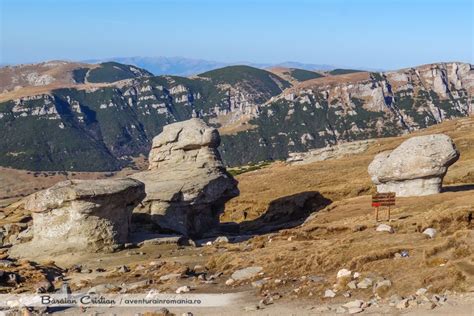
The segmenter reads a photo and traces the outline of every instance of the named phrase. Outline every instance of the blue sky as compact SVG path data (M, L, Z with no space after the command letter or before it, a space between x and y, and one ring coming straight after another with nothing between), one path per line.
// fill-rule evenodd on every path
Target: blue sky
M462 61L474 63L473 0L313 0L238 0L5 0L0 0L1 19L0 26L0 63L19 63L57 59L80 60L114 57L143 56L179 56L229 62L241 61L258 62L269 62L296 61L310 63L389 69L440 61Z

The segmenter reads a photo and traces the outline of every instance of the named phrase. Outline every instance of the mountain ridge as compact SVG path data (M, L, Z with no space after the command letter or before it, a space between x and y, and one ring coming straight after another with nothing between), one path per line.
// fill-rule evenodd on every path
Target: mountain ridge
M453 118L472 114L472 95L474 87L473 65L462 63L440 63L383 73L365 72L328 76L292 83L268 71L247 66L230 66L189 78L174 76L151 76L144 71L139 77L108 83L94 83L89 86L57 88L47 92L12 99L0 103L0 131L9 138L0 140L0 166L34 170L63 170L100 171L117 170L131 163L134 157L148 152L151 140L167 124L198 116L220 129L222 136L221 152L226 164L232 166L268 160L285 159L293 152L303 152L348 141L403 134Z
M178 57L166 57L162 56L154 57L148 57L134 56L132 57L114 57L110 58L85 60L86 63L98 63L106 61L115 61L120 63L131 64L149 71L156 75L167 75L190 76L216 69L228 66L243 65L265 69L275 67L298 68L306 70L314 70L327 71L339 68L349 68L339 65L319 64L288 61L274 63L264 62L260 63L256 62L241 61L233 62L224 62L201 59ZM378 69L370 69L366 67L355 67L356 69L360 68L367 71L372 70L380 70Z

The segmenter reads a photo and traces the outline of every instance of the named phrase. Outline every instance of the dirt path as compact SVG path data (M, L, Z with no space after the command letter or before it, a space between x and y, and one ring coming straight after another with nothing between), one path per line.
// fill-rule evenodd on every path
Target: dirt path
M256 315L261 316L286 316L293 315L297 316L316 315L342 315L335 312L339 305L318 305L314 304L310 301L282 301L265 307L259 310L245 310L258 303L253 292L242 292L243 298L231 306L219 307L189 308L184 307L180 308L168 308L169 311L178 315L188 312L193 313L193 316L207 316L215 315L236 316L245 315L252 316ZM361 315L401 315L424 316L432 315L459 316L470 316L474 315L474 293L470 293L461 295L451 296L448 300L445 305L430 310L425 304L414 308L409 308L401 311L393 307L386 305L379 307L370 307L361 313ZM127 308L119 307L117 308L91 308L83 312L78 308L74 308L54 313L60 315L96 315L96 314L105 316L112 315L116 315L131 316L140 313L158 311L160 308Z

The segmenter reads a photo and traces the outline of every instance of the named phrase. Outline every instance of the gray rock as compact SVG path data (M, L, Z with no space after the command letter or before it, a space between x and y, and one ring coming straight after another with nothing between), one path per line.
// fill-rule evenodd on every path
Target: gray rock
M180 287L175 291L177 294L186 293L190 292L191 290L189 286L182 286Z
M134 290L145 287L151 284L151 280L141 280L143 281L139 281L127 284L125 283L124 282L121 286L121 293L126 293L126 292Z
M434 228L428 228L423 231L423 234L427 235L430 238L434 238L437 232Z
M122 288L120 287L110 283L106 283L108 284L100 284L93 287L88 290L88 293L103 294L111 292L118 291Z
M244 311L246 312L250 312L259 310L260 308L260 306L258 305L250 305L252 306L248 306L244 307Z
M356 282L354 281L352 281L348 283L347 286L348 288L352 289L356 289L357 287Z
M117 268L116 269L117 272L121 273L125 273L130 272L130 269L125 265L123 265Z
M262 267L256 266L252 266L254 267L249 267L235 271L231 276L232 279L237 280L244 280L252 278L259 274L263 269Z
M389 299L389 302L390 306L395 306L403 299L400 295L396 294L392 295Z
M357 288L366 289L372 286L373 282L373 280L369 278L364 278L362 281L357 284Z
M364 301L360 300L356 300L349 302L342 306L348 309L353 308L359 308L363 306L364 305Z
M14 266L14 263L13 262L9 260L3 259L4 260L0 260L0 267L10 267Z
M54 287L52 283L50 281L46 280L45 280L37 283L35 286L36 293L46 293L54 291Z
M412 137L404 142L394 150L381 153L377 155L369 166L368 171L372 180L377 186L377 192L394 192L399 196L419 196L440 193L443 179L449 166L456 162L459 158L459 154L452 140L449 136L442 134L431 135Z
M325 278L321 276L308 276L308 280L310 280L312 282L318 283L326 281L325 280Z
M70 180L61 182L48 189L37 192L25 198L24 203L24 208L32 213L33 223L33 238L31 242L20 244L12 248L12 255L22 257L26 255L31 257L39 255L61 253L81 252L114 251L118 245L127 242L132 211L144 196L144 185L136 180L130 179L108 179L106 180Z
M377 226L376 231L379 232L385 232L394 233L394 229L390 226L386 224L381 224Z
M182 236L165 236L161 237L158 237L150 239L148 239L138 243L138 246L141 247L149 245L160 245L171 244L180 245L185 239L187 239Z
M374 287L374 293L381 295L385 294L390 288L392 285L391 281L389 280L383 280L376 282L376 283Z
M407 299L403 299L397 303L396 306L397 309L404 309L408 308L409 304L409 300Z
M327 291L326 289L323 297L326 298L332 298L336 296L336 294L333 290L329 289L327 289Z
M178 273L170 273L172 274L167 274L160 277L159 280L162 281L167 281L175 279L181 278L182 275Z
M347 279L345 278L350 279L352 278L352 272L350 270L346 269L342 269L338 271L336 278L338 279L342 278Z
M269 295L265 296L261 301L260 299L259 305L263 306L270 305L274 303L274 299L273 296Z
M425 288L421 288L417 290L415 294L418 296L424 296L427 292L428 290Z
M252 286L256 288L260 288L264 286L267 282L267 280L263 279L262 280L258 280L251 283Z
M135 208L136 217L146 215L161 228L174 231L192 237L199 237L218 227L220 214L223 210L225 202L239 194L237 187L237 181L226 171L217 148L220 143L220 137L217 130L208 126L201 119L191 119L191 120L170 124L165 126L162 133L154 138L149 157L149 170L132 175L132 177L145 183L146 197L142 206Z
M229 241L229 239L225 236L221 236L217 237L214 241L214 243L228 243Z

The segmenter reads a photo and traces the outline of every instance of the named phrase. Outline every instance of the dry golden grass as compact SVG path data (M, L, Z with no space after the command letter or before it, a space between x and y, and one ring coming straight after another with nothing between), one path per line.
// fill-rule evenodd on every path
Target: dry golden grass
M222 218L226 221L243 221L243 212L247 212L247 219L254 219L265 213L269 205L273 201L283 197L310 191L318 191L326 198L336 201L346 198L354 197L372 193L375 189L367 172L367 167L377 153L397 147L401 143L412 136L439 133L444 133L453 138L461 154L459 161L449 168L444 183L448 185L458 184L474 184L474 117L470 117L446 122L406 136L379 139L364 153L335 160L329 160L303 165L290 165L281 162L275 163L266 168L242 174L236 177L239 182L240 195L226 204L226 211Z
M320 284L308 281L299 282L299 295L319 294L325 289L333 286L338 269L347 268L375 278L385 277L391 280L393 285L386 295L397 293L401 295L413 294L417 288L431 286L430 291L437 292L447 289L464 291L472 289L474 282L474 176L474 117L449 122L403 137L380 139L364 153L345 158L297 166L290 166L283 163L277 163L267 168L237 176L241 195L227 203L223 219L227 221L243 221L243 212L247 212L247 220L256 219L265 213L272 201L288 196L310 191L317 191L334 202L322 210L312 214L302 226L252 238L245 244L240 245L240 251L231 251L211 257L208 263L210 267L229 273L240 267L259 265L264 267L265 276L289 280L303 276L320 275L325 277L327 282ZM423 197L398 198L396 207L392 211L392 220L389 224L395 229L395 234L375 232L376 224L370 202L374 188L367 173L367 166L378 152L394 148L407 138L415 135L445 133L452 137L461 153L461 159L450 168L444 182L450 185L444 193ZM429 239L421 232L430 226L439 231L435 239ZM409 257L396 259L395 254L404 250L409 251ZM359 290L357 295L369 297L373 293L369 290ZM277 286L271 283L270 288Z

